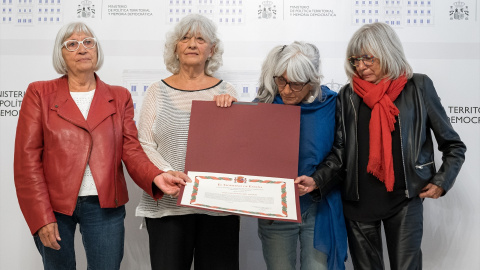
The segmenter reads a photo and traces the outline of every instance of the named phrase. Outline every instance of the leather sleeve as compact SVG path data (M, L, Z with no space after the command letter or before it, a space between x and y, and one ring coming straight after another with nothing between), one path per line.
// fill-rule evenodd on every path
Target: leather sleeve
M128 98L126 100L123 123L123 146L122 159L126 167L129 174L138 186L155 199L159 199L163 196L163 192L153 183L154 178L163 172L154 165L149 159L143 150L138 139L138 133L133 119L134 115L134 111L133 102L130 93L125 89Z
M344 154L345 142L344 138L345 130L343 123L344 119L343 114L343 110L344 102L341 97L344 96L340 92L337 99L335 118L336 123L335 128L334 140L332 148L329 154L325 158L317 167L316 171L311 176L319 189L320 197L325 198L328 193L338 185L342 179L342 168L344 160ZM314 197L318 198L315 193Z
M441 187L445 190L444 196L453 185L465 159L466 146L461 140L459 135L453 128L449 121L448 117L431 80L428 76L424 75L419 79L423 79L423 92L425 105L428 116L428 124L433 132L438 145L438 150L442 152L442 164L430 182Z
M39 93L33 83L29 85L23 100L18 120L15 142L14 163L14 178L17 195L20 207L33 236L41 227L56 221L52 208L46 181L44 176L43 159L42 157L44 149L42 106L42 101Z

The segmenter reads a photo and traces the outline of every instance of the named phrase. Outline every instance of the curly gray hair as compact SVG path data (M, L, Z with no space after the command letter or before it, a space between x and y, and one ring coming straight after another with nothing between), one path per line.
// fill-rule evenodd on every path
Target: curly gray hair
M217 26L210 19L198 14L190 14L181 19L175 26L173 31L167 34L164 53L164 60L167 70L174 74L178 74L180 70L180 64L175 52L177 44L180 40L182 38L190 32L193 36L199 34L213 45L213 52L211 57L207 61L205 65L205 74L212 76L214 72L218 70L223 64L222 56L224 51L223 44L217 35Z

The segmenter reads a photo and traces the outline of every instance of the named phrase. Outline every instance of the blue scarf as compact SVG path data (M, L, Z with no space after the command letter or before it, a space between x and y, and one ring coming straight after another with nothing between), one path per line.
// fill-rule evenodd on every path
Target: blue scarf
M311 176L316 169L316 166L321 163L330 151L334 140L335 122L336 98L337 94L325 86L321 86L322 93L322 97L309 104L301 103L300 135L298 176L304 175ZM334 270L341 269L345 269L344 261L347 259L347 239L340 192L335 189L319 202L314 202L310 193L300 197L300 207L302 213L307 210L312 203L317 203L317 211L314 232L314 247L328 256L328 269ZM285 104L278 94L274 99L273 103L278 104Z

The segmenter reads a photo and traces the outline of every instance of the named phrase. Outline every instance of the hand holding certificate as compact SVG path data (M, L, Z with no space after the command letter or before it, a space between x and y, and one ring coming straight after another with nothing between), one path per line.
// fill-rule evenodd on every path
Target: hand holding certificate
M298 197L293 179L297 176L298 166L299 133L300 123L300 109L294 106L248 103L250 105L236 104L229 108L218 108L214 102L194 101L192 105L185 169L193 183L187 184L177 203L184 206L255 216L260 218L277 219L300 222L300 214L298 209Z

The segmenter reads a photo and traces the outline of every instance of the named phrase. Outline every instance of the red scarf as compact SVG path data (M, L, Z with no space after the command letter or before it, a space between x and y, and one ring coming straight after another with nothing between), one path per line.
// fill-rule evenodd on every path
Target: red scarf
M354 92L360 96L368 107L372 109L369 127L369 160L367 166L367 172L372 174L384 183L388 192L392 192L395 180L393 167L392 144L392 140L391 133L394 129L394 125L396 121L395 117L399 115L399 110L393 103L396 99L403 89L407 81L406 77L402 76L394 80L383 79L377 84L370 83L355 76L353 78Z

